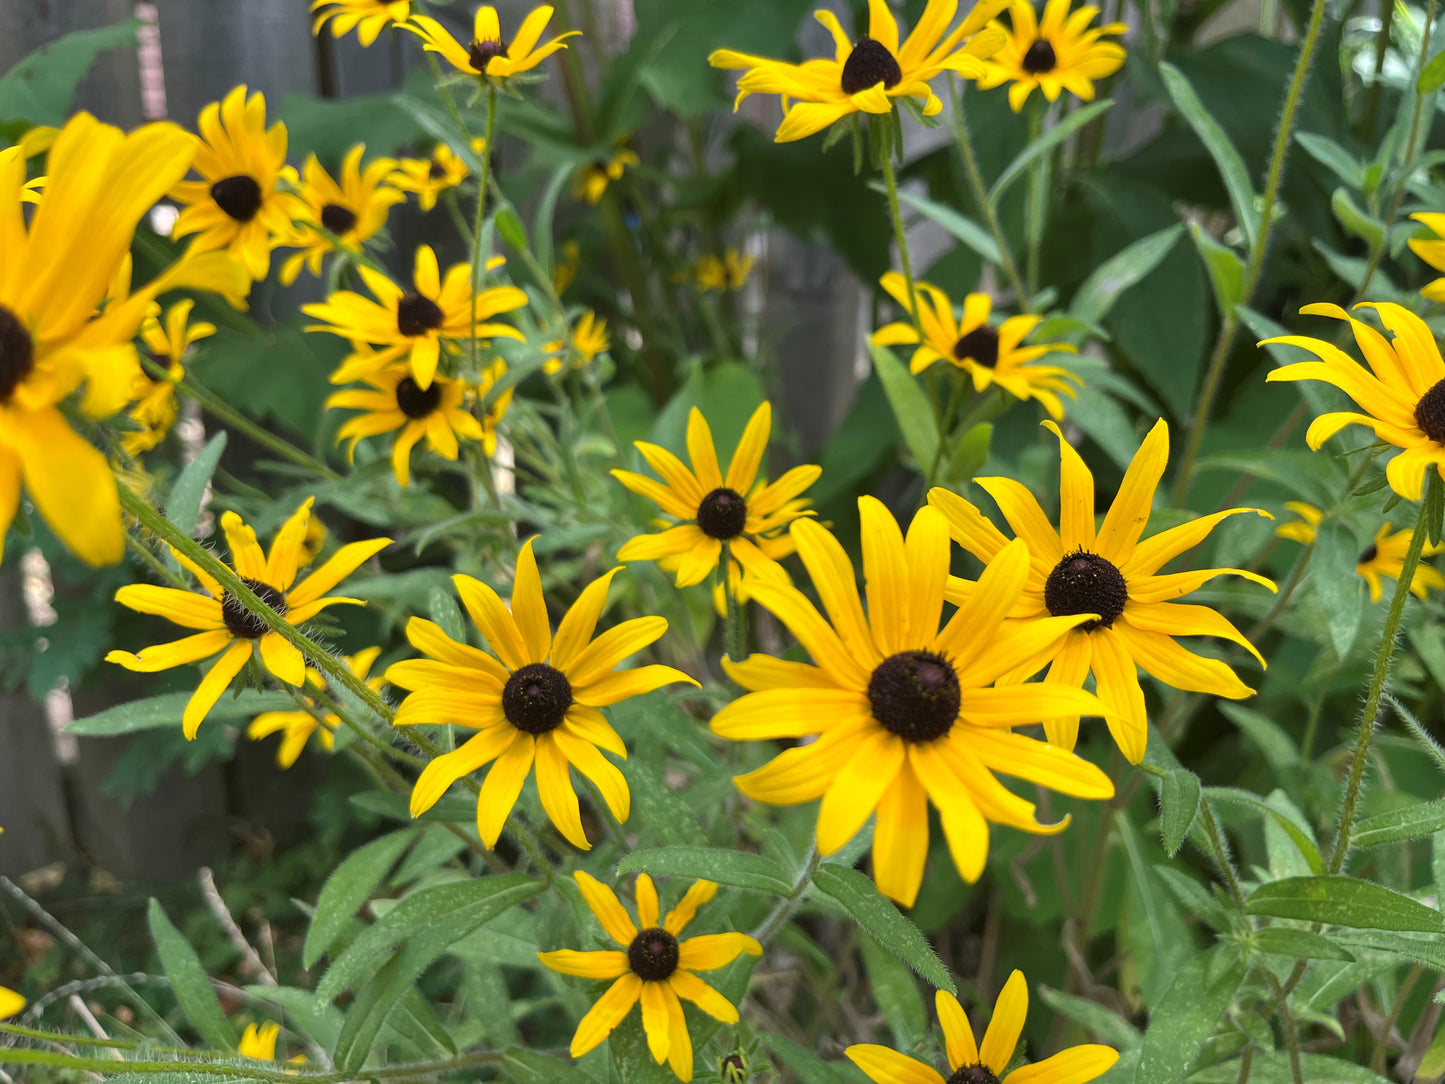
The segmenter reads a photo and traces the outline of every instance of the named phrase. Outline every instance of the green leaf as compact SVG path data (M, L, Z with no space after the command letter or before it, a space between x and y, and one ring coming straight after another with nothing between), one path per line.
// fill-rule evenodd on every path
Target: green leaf
M927 1012L913 972L901 961L872 938L863 938L860 943L869 991L892 1032L895 1048L911 1049L926 1036L928 1027Z
M425 929L399 952L385 961L359 991L348 1011L333 1054L337 1068L348 1076L356 1073L366 1061L380 1031L394 1011L401 1009L416 980L448 946L464 934L465 921L454 918ZM402 1025L401 1032L409 1035L412 1029Z
M1366 818L1357 823L1350 841L1353 848L1367 848L1422 838L1445 830L1445 797Z
M1430 95L1445 85L1445 51L1441 51L1432 57L1421 71L1417 81L1417 90L1422 95Z
M67 733L88 737L107 737L172 726L179 730L185 709L193 694L188 692L165 694L120 705L74 721L65 728ZM223 696L207 716L208 722L247 720L266 711L295 709L295 702L288 694L244 689L234 696Z
M1383 222L1363 211L1356 206L1347 189L1341 187L1335 189L1331 199L1331 208L1337 220L1346 231L1372 245L1384 243L1385 227Z
M1057 124L1030 142L1005 168L988 192L987 201L990 206L997 207L1002 196L1012 184L1025 174L1030 165L1092 120L1109 109L1114 104L1112 99L1105 99L1075 110Z
M1421 938L1411 937L1401 933L1372 932L1364 934L1353 934L1340 937L1340 943L1349 948L1384 951L1401 955L1422 963L1436 971L1445 972L1445 943L1438 937Z
M324 883L317 901L314 917L303 947L303 968L310 969L335 942L362 904L366 901L417 834L415 829L402 829L376 839L356 850L338 865Z
M1276 773L1283 773L1299 764L1299 753L1291 736L1277 723L1262 713L1233 703L1220 703L1221 710L1239 729L1244 736L1257 748Z
M1290 816L1271 806L1254 794L1236 788L1210 787L1204 793L1213 801L1243 806L1275 820L1291 838L1307 861L1311 870L1321 875L1324 871L1324 863L1322 857L1309 829L1293 820Z
M228 432L220 431L212 438L195 458L180 473L172 486L165 508L166 519L187 535L194 534L206 490L211 481L227 443Z
M1253 937L1254 943L1261 952L1299 959L1335 960L1345 962L1354 962L1355 956L1338 945L1331 939L1306 930L1276 926L1259 930Z
M451 150L467 167L472 176L479 177L481 172L481 159L458 130L456 125L440 106L408 94L396 94L394 100L396 105L415 120L422 129L437 140L448 145Z
M1001 257L996 243L987 230L962 214L944 205L906 191L899 191L898 196L900 203L916 210L941 227L967 247L997 267L1001 262ZM875 181L871 186L877 191L885 194L886 188Z
M180 1008L191 1025L207 1044L218 1051L234 1051L238 1037L225 1015L196 952L171 922L158 900L151 898L148 911L148 925L164 970Z
M1246 969L1230 945L1220 944L1191 959L1183 966L1151 1015L1134 1080L1138 1084L1173 1084L1184 1079L1191 1065L1229 1007L1244 977Z
M1188 224L1189 231L1209 274L1217 304L1222 317L1230 313L1243 298L1244 262L1235 250L1219 242L1204 231L1197 221L1190 220Z
M582 1071L562 1060L519 1048L510 1048L505 1053L509 1075L520 1084L590 1084L590 1079Z
M765 1033L762 1037L764 1043L792 1074L800 1084L844 1084L845 1079L840 1070L820 1060L815 1053L783 1037Z
M942 486L957 485L970 481L978 470L988 461L994 428L993 423L983 422L970 428L947 455L945 466L938 481Z
M1289 878L1264 884L1255 890L1247 902L1247 913L1366 929L1445 934L1445 915L1409 897L1380 885L1343 876L1313 876Z
M838 903L878 942L939 989L956 994L956 988L946 968L918 928L901 914L891 901L884 897L869 878L855 870L825 862L814 872L813 883L818 890Z
M1362 582L1354 571L1361 550L1352 533L1336 519L1327 518L1318 526L1315 551L1311 563L1311 578L1323 608L1332 644L1340 660L1347 657L1357 635L1361 616L1360 591Z
M525 225L511 206L502 206L496 213L495 220L497 233L514 251L525 252L530 248Z
M1357 158L1334 141L1323 136L1302 132L1296 132L1295 139L1305 151L1319 163L1334 172L1339 179L1354 189L1359 190L1364 187L1365 167Z
M1149 275L1170 252L1184 231L1184 225L1172 225L1134 242L1096 268L1081 285L1075 294L1069 309L1070 316L1086 323L1098 323L1104 318L1120 295Z
M428 593L428 610L432 621L436 624L453 640L464 644L468 642L466 626L453 591L447 587L435 584Z
M1257 199L1246 165L1221 125L1204 106L1185 75L1170 63L1160 63L1159 71L1168 92L1176 107L1199 138L1216 164L1227 191L1237 219L1249 245L1253 246L1260 227Z
M633 852L622 859L617 868L618 874L638 872L709 880L735 887L789 897L794 889L781 865L760 855L716 848L694 847L667 847Z
M131 20L121 24L73 32L46 44L15 64L0 80L0 122L23 122L23 127L46 125L61 126L70 113L75 90L85 77L98 54L114 48L135 47L139 20Z
M641 820L656 831L665 845L705 847L707 836L698 821L697 812L648 765L639 757L633 756L623 763L621 769L628 782L636 813L641 813Z
M1182 845L1196 816L1201 802L1202 790L1198 777L1184 768L1168 771L1161 782L1160 801L1161 812L1160 823L1162 842L1167 855L1172 858Z
M1134 1025L1096 1002L1044 986L1038 986L1036 992L1041 1001L1052 1010L1082 1026L1087 1032L1104 1040L1110 1045L1123 1050L1132 1049L1140 1046L1144 1036Z
M920 472L928 472L937 452L939 438L934 417L926 395L909 369L889 348L872 345L871 350L874 366L902 434Z
M541 199L534 217L533 234L537 239L535 255L539 264L550 275L554 270L554 228L555 210L562 191L573 172L571 164L563 164L554 171Z

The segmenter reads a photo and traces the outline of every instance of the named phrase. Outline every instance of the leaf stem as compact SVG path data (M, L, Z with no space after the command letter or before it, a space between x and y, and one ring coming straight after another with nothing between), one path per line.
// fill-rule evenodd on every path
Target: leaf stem
M891 151L885 147L880 156L880 166L884 176L892 226L899 252L899 259L908 297L907 312L919 335L919 341L923 342L923 334L919 317L914 275L898 198L897 180ZM897 119L890 114L886 122L890 124L897 123Z
M472 239L472 255L470 288L472 296L469 304L471 319L470 359L473 372L480 373L480 350L477 334L478 319L476 297L481 291L484 261L482 249L482 231L488 201L496 115L496 86L488 81L486 87L486 123L483 146L481 150L481 170L477 195L475 217Z
M798 909L801 905L815 873L821 862L821 856L815 841L804 868L799 875L789 896L780 902L759 927L752 934L755 940L765 945L770 938L776 934Z

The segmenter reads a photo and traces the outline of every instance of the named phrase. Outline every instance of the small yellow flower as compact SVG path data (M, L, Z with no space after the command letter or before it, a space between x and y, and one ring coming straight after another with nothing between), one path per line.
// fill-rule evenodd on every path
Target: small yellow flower
M319 731L319 740L324 750L331 751L334 747L336 730L343 724L336 714L322 707L310 696L304 696L305 701L313 710L280 711L263 713L251 721L246 732L249 739L258 741L277 733L283 734L277 753L277 765L284 770L293 767L310 737ZM385 682L381 677L367 679L371 668L381 651L380 646L364 650L353 657L342 657L343 661L357 678L364 680L373 691L379 692ZM324 676L318 671L307 668L306 686L327 693L335 700L335 694L328 691Z
M0 986L0 1020L8 1019L19 1014L26 1007L26 1001L20 994Z
M959 1000L944 990L935 993L936 1011L944 1033L946 1056L952 1074L947 1080L964 1084L1086 1084L1107 1072L1119 1058L1116 1050L1097 1044L1073 1046L1043 1061L1021 1066L1005 1073L1013 1058L1028 1012L1028 988L1023 974L1015 969L1001 992L981 1045L977 1041ZM861 1044L848 1047L844 1052L875 1084L946 1084L945 1077L931 1066L881 1045Z
M402 27L416 33L423 41L425 51L440 53L456 70L475 76L504 79L530 70L555 52L566 47L565 39L581 33L577 31L566 32L539 47L538 42L554 11L550 5L538 6L526 18L509 44L503 38L496 9L485 4L475 14L473 38L464 47L437 20L418 14Z
M660 901L651 877L640 873L635 882L637 921L635 925L613 890L581 870L573 875L585 902L608 935L622 950L592 951L561 950L537 954L540 960L554 971L587 979L615 980L580 1022L569 1049L575 1059L600 1046L639 1002L650 1053L659 1065L666 1060L680 1081L691 1081L693 1070L693 1047L680 999L690 1001L704 1012L728 1026L739 1022L738 1011L727 999L693 972L721 969L742 954L761 956L763 946L748 934L729 932L678 939L701 907L712 899L719 886L707 880L696 880L680 902L660 920Z
M441 193L457 186L468 177L470 172L464 161L446 143L437 143L430 158L402 159L396 163L396 169L387 179L387 184L400 191L417 194L419 208L426 213L434 208ZM483 137L475 137L471 144L473 151L479 155L485 150L486 142Z
M280 1030L279 1025L275 1023L268 1023L258 1027L254 1023L247 1026L238 1045L238 1054L242 1057L272 1062L276 1057L276 1048Z
M547 349L555 353L566 351L565 356L550 357L543 365L543 371L549 375L555 375L566 366L572 369L582 369L591 364L599 354L607 351L610 346L610 339L605 320L598 318L594 311L588 310L579 317L566 344L560 341L549 344Z
M318 35L329 20L333 36L339 38L356 28L360 45L369 48L386 26L403 22L410 16L410 0L312 0L311 12L321 11L313 26L313 33Z
M917 282L916 291L918 318L923 330L922 342L915 324L907 320L888 325L873 333L873 345L919 344L910 361L910 372L919 373L940 360L969 373L976 393L996 384L1020 400L1037 399L1056 421L1063 417L1063 405L1058 395L1077 396L1068 381L1080 382L1072 372L1058 366L1034 364L1037 359L1052 352L1075 352L1074 346L1062 343L1025 345L1021 343L1043 319L1035 314L1010 317L997 328L990 326L991 298L984 292L966 296L962 320L956 319L952 302L943 291L926 282ZM907 314L908 308L906 280L901 274L889 271L880 282Z
M1381 524L1373 541L1359 556L1354 570L1368 585L1372 602L1379 602L1382 596L1382 577L1398 580L1404 566L1404 559L1413 538L1413 531L1409 529L1394 531L1389 523ZM1318 526L1323 518L1322 510L1303 502L1285 502L1285 507L1298 515L1301 519L1283 524L1274 531L1277 536L1308 545L1315 541ZM1410 590L1423 601L1429 589L1445 589L1445 577L1434 567L1420 564L1413 575ZM1422 556L1434 556L1445 551L1445 545L1426 542L1422 551Z
M743 287L755 263L755 258L751 255L744 256L735 248L728 248L722 258L709 255L698 260L693 269L693 276L700 290L706 292L715 290L720 292L737 291Z
M594 638L615 568L583 589L553 635L531 539L519 553L510 609L491 586L464 574L452 577L463 604L495 655L455 641L429 620L411 618L406 637L428 658L398 663L387 669L386 681L411 691L396 713L395 725L458 725L478 732L463 745L434 759L423 771L410 797L413 817L425 812L461 777L492 763L477 799L478 832L484 844L493 848L533 766L542 807L558 831L579 849L590 850L569 770L574 767L593 782L619 822L628 820L631 796L624 776L600 751L626 758L626 747L599 709L675 682L698 683L678 670L657 664L616 672L621 662L661 638L668 625L662 617L633 618Z
M352 254L359 252L362 244L384 228L391 207L405 200L404 193L384 183L398 165L391 158L377 158L361 169L364 144L350 148L343 162L339 185L312 154L306 161L292 213L298 222L286 244L302 248L283 263L280 276L283 285L294 283L304 265L315 277L321 275L323 257L338 249L330 238L307 225L315 222L339 240L341 249Z
M1425 226L1434 236L1413 238L1408 241L1410 249L1434 270L1445 271L1445 213L1412 213L1411 218ZM1434 280L1421 289L1422 296L1433 301L1445 301L1445 276Z
M556 264L553 275L554 289L559 296L563 295L575 280L581 264L581 252L579 243L574 240L568 240L561 245L561 257Z
M184 376L183 358L191 344L216 333L215 325L204 321L188 322L194 303L189 297L176 303L166 312L164 326L155 313L148 315L140 330L142 343L151 361L165 370L164 376L156 377L143 367L133 386L132 397L134 401L128 412L130 418L145 429L125 433L122 443L126 452L134 458L154 448L168 433L178 413L175 386Z
M201 723L234 678L253 657L283 684L300 687L307 680L304 656L183 555L172 551L177 561L195 576L203 590L189 591L146 584L128 585L117 590L115 601L136 611L164 617L180 626L201 631L180 640L143 649L138 655L115 649L105 659L132 671L154 673L220 655L191 697L182 719L187 740L193 739ZM290 625L300 625L328 607L341 603L364 604L359 600L325 594L393 540L383 538L347 544L300 583L296 582L313 503L309 497L279 531L267 555L261 548L252 529L233 511L220 517L237 576Z
M1089 25L1099 13L1098 7L1086 6L1070 13L1070 0L1048 0L1041 20L1037 19L1031 0L1012 0L1009 6L1012 28L1003 47L984 62L986 73L977 81L980 89L990 89L1010 80L1009 99L1013 111L1018 113L1033 90L1038 87L1049 102L1054 102L1065 89L1085 101L1092 101L1095 95L1093 82L1114 74L1124 64L1125 49L1117 43L1099 40L1106 35L1119 35L1128 31L1125 23L1113 23L1089 29Z
M595 207L600 202L609 185L622 177L626 169L637 166L641 161L632 150L622 148L613 153L610 158L598 160L580 169L574 183L574 195Z

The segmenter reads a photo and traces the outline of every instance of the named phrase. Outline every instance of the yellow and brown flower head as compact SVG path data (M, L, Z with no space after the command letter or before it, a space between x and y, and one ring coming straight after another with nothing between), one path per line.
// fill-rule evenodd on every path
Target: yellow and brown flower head
M917 25L900 46L900 29L885 0L869 0L869 31L854 42L830 10L818 10L814 17L832 34L835 44L834 60L813 59L797 65L724 49L713 52L708 60L714 67L746 71L738 82L737 105L751 93L780 94L785 116L774 138L779 143L805 138L854 113L891 114L897 99L912 98L927 117L941 112L942 104L928 82L947 70L969 79L984 74L983 59L1004 45L1003 30L986 25L1007 0L980 0L960 23L950 30L959 6L957 0L929 0Z
M626 169L637 166L641 159L628 148L619 148L607 158L598 160L580 169L574 183L574 195L592 206L598 205L610 184L620 180Z
M716 291L725 292L740 290L747 281L755 262L755 256L742 254L735 248L728 248L721 258L711 255L705 256L698 260L693 268L693 278L702 292Z
M1126 33L1128 27L1121 22L1090 28L1099 11L1098 7L1086 6L1070 13L1070 0L1047 0L1041 20L1037 17L1031 0L1012 0L1009 6L1012 29L1002 47L984 62L985 72L978 80L981 89L989 89L1010 81L1009 100L1013 112L1019 112L1034 89L1038 88L1049 102L1054 102L1065 89L1086 102L1095 97L1094 82L1114 74L1124 64L1125 50L1121 45L1100 38Z
M1011 775L1078 798L1110 798L1114 786L1098 768L1066 751L1011 731L1058 714L1104 714L1100 700L1074 685L1051 682L994 686L1006 674L1032 675L1088 615L1069 615L1028 623L1005 623L1023 595L1029 572L1029 548L1016 540L993 555L973 594L942 624L950 551L947 521L931 506L917 511L905 538L892 514L874 497L859 499L867 606L866 617L852 564L839 541L814 520L797 520L791 531L827 618L797 589L755 578L752 597L785 625L813 659L811 665L758 654L723 666L734 681L751 692L723 708L710 723L714 732L733 741L818 737L816 741L782 752L765 766L735 779L743 794L769 804L798 804L820 799L816 845L824 856L842 849L876 812L872 868L881 893L912 907L921 885L928 848L930 799L939 810L946 841L960 875L972 884L982 874L988 851L990 821L1037 833L1061 832L1068 820L1050 826L1037 821L1034 806L1005 788L992 773Z
M657 503L663 512L681 522L658 534L635 536L619 550L619 561L654 560L682 556L676 572L676 585L683 588L704 581L724 557L724 549L747 572L775 562L759 546L760 541L780 535L794 519L808 514L809 501L799 496L822 474L816 465L796 466L770 485L759 478L771 431L771 405L765 401L752 415L725 475L721 472L710 428L700 410L692 408L686 433L691 470L667 449L642 441L634 443L645 460L663 479L662 483L634 472L614 469L611 473L627 488Z
M145 584L128 585L116 591L116 601L134 611L160 616L198 633L173 642L146 648L137 654L113 649L105 659L136 672L154 673L218 656L192 696L182 717L186 739L193 739L202 721L229 685L253 657L280 682L300 688L306 680L306 662L301 652L186 557L172 550L177 561L195 576L202 590L188 591ZM328 607L341 603L362 604L361 600L326 595L334 587L393 541L387 537L344 545L318 569L297 583L313 502L309 497L280 529L267 555L258 544L255 533L234 511L220 517L236 575L288 625L300 625Z
M369 47L387 26L404 22L410 16L410 0L313 0L310 11L319 13L314 22L313 33L319 35L326 24L330 21L332 36L340 38L355 28L362 47Z
M935 994L936 1011L944 1034L946 1056L951 1074L948 1078L927 1064L880 1045L861 1044L848 1047L844 1054L877 1084L1086 1084L1107 1072L1119 1060L1117 1050L1090 1043L1069 1048L1040 1062L1021 1065L1009 1072L1028 1011L1028 988L1022 972L1014 970L1000 993L981 1045L977 1042L965 1012L955 996L942 989Z
M377 158L361 168L365 145L356 145L349 150L343 162L340 182L335 181L312 154L306 161L293 211L298 223L287 245L301 248L283 263L280 278L285 285L294 282L304 265L315 276L322 274L322 258L339 249L351 253L359 252L362 244L384 228L391 207L404 201L405 194L385 182L398 165L392 158ZM313 222L337 238L336 242L310 226Z
M1223 661L1194 654L1176 641L1179 636L1217 636L1246 647L1264 667L1261 654L1227 618L1209 607L1172 602L1220 575L1237 574L1274 590L1272 581L1246 570L1222 568L1160 574L1162 566L1202 542L1222 519L1259 509L1236 508L1210 514L1140 541L1149 519L1154 494L1168 462L1168 428L1160 419L1141 445L1102 524L1096 530L1094 480L1086 464L1052 421L1043 423L1059 440L1061 455L1061 506L1059 530L1055 530L1028 487L1008 478L978 478L973 481L992 497L1017 537L1027 542L1030 560L1025 588L1009 617L1022 626L1085 613L1094 616L1068 633L1051 659L1048 680L1079 687L1092 672L1099 697L1109 710L1105 720L1119 748L1132 764L1141 762L1147 741L1147 717L1137 667L1172 687L1238 700L1254 694ZM945 517L954 540L980 560L990 563L1010 542L974 505L954 494L936 487L927 498ZM1040 712L1050 744L1071 750L1077 741L1078 715L1052 717ZM970 581L949 577L949 600L962 605L979 587Z
M577 370L584 369L610 348L610 338L605 321L591 310L586 310L577 320L566 342L559 341L549 344L548 349L560 355L548 359L543 365L543 371L549 375L554 375L566 368Z
M279 732L283 736L277 751L277 765L284 770L293 767L313 733L319 735L319 741L323 749L330 752L335 746L335 733L342 724L339 716L315 700L313 695L303 695L306 706L305 710L267 712L257 716L248 726L246 734L249 739L259 741ZM379 692L385 683L381 677L369 678L370 670L382 649L374 646L351 657L343 657L342 662L373 691ZM325 678L318 670L307 668L305 689L325 694L334 701L335 693L328 688Z
M166 311L163 325L156 312L147 316L140 330L142 344L151 362L165 372L158 375L143 367L133 386L132 395L133 403L127 412L131 420L144 428L125 433L122 446L133 458L153 449L168 433L178 413L175 385L185 376L183 359L191 344L215 334L215 325L205 321L189 322L194 300L187 298L176 303Z
M406 158L398 160L395 171L388 177L386 183L396 190L417 194L420 211L427 212L434 208L440 194L459 185L468 177L470 172L465 162L446 143L437 143L430 158ZM472 140L472 149L479 156L486 148L485 138L477 137Z
M1019 400L1037 399L1056 421L1064 416L1060 394L1075 398L1076 392L1068 381L1080 382L1072 372L1057 366L1036 364L1036 360L1052 352L1074 352L1075 347L1064 343L1023 345L1023 341L1043 320L1039 315L1012 316L997 327L990 326L991 299L986 292L966 295L963 316L959 320L946 293L926 282L916 283L917 316L924 335L911 321L900 321L879 329L871 338L874 345L918 344L909 363L912 373L919 373L941 360L970 374L976 393L996 384ZM907 314L910 310L905 278L897 272L887 272L880 282Z
M1399 579L1413 535L1410 529L1394 530L1391 524L1385 523L1380 526L1373 540L1360 554L1355 567L1355 573L1367 582L1372 602L1379 603L1383 592L1382 578ZM1276 535L1308 545L1315 541L1318 527L1324 518L1321 509L1303 502L1289 501L1284 506L1301 518L1283 524L1276 529ZM1445 578L1436 568L1422 563L1417 566L1410 585L1410 591L1423 601L1429 589L1445 589ZM1445 551L1445 544L1432 544L1427 541L1422 548L1422 556L1434 556Z
M404 27L421 37L425 51L438 53L458 71L481 78L505 79L531 70L556 51L567 48L565 39L578 35L580 31L568 31L539 46L539 41L554 11L551 5L538 6L528 15L510 41L503 38L496 8L484 4L475 15L472 40L464 46L434 18L416 14Z
M650 1052L658 1064L666 1061L680 1081L691 1081L693 1070L693 1047L680 998L725 1024L737 1024L739 1012L724 996L694 973L722 968L742 954L760 956L763 948L756 939L743 933L727 932L680 939L700 908L714 897L718 885L705 879L694 882L677 906L662 917L657 890L648 874L640 874L635 881L637 924L633 921L613 890L580 870L574 875L584 900L606 933L621 950L595 951L561 950L537 954L546 966L558 972L588 979L615 980L578 1024L569 1052L576 1059L600 1045L639 1003L642 1021Z
M590 850L570 772L573 766L595 784L617 821L627 821L631 796L622 773L602 754L602 749L625 759L626 747L599 709L675 682L697 683L669 666L651 665L616 672L621 662L659 639L668 626L661 617L635 618L595 636L615 568L583 590L553 634L531 539L519 553L510 609L491 586L465 574L452 577L464 606L493 653L455 641L430 621L413 617L406 628L409 641L428 658L398 663L387 669L386 681L411 691L397 712L395 725L458 725L478 732L463 745L431 761L419 778L410 800L413 817L427 810L459 779L492 763L478 796L478 832L485 845L494 846L534 764L541 805L558 831L579 849Z

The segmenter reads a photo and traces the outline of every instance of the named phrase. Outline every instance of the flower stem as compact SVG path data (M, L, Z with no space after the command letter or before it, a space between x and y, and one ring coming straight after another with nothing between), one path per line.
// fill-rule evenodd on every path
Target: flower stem
M919 334L919 342L924 341L919 317L914 275L899 203L895 170L891 151L886 149L880 156L891 218L891 222L899 252L899 258L907 292L909 316ZM896 118L889 116L888 123L896 123Z
M477 316L476 295L481 292L484 261L482 249L482 232L489 192L496 114L496 87L488 81L486 88L486 125L481 153L481 170L476 201L475 222L472 237L471 292L472 296L470 303L471 323L470 357L473 373L480 371L480 348L477 336Z
M789 896L780 902L759 927L752 934L754 939L764 944L781 929L801 905L822 857L815 842L810 852L807 863L799 875Z
M747 656L745 618L741 603L732 584L731 568L735 559L729 546L725 544L719 568L719 576L726 600L726 648L728 656L734 663L743 661Z
M255 442L295 464L310 469L327 481L338 482L342 480L341 476L320 460L254 422L200 385L188 374L176 383L177 389L200 405L202 409Z
M949 78L953 107L955 136L975 200L995 243L999 257L999 265L1015 294L1015 303L1021 312L1030 312L1030 294L1021 277L995 209L989 199L967 124L962 95L959 91L955 76L951 72Z
M1040 258L1042 239L1047 214L1048 178L1053 154L1045 154L1039 156L1030 168L1027 195L1026 211L1027 265L1026 271L1029 296L1038 291L1040 278ZM1037 99L1029 108L1029 144L1035 142L1041 134L1044 105Z

